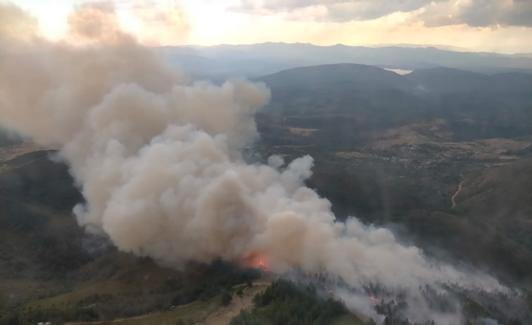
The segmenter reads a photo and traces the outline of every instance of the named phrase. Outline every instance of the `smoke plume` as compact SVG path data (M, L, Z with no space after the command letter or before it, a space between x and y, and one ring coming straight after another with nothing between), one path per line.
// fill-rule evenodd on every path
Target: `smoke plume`
M378 317L364 288L369 284L377 284L387 292L400 291L407 301L406 314L413 321L436 319L443 324L460 322L459 308L446 312L436 311L424 299L423 287L430 287L439 292L446 292L448 284L468 289L503 290L496 280L484 274L461 271L451 266L427 258L417 247L400 245L389 230L364 225L353 217L344 223L335 221L330 202L303 184L311 174L312 158L307 156L292 161L287 166L277 157L272 158L269 165L247 164L240 151L258 137L253 114L268 101L269 91L264 85L241 81L230 81L218 86L205 82L190 82L170 69L153 53L119 30L110 6L80 6L69 20L71 33L69 42L51 43L39 38L37 32L29 28L31 20L11 5L2 4L0 10L1 23L0 31L0 123L40 143L60 147L60 155L67 163L87 202L75 207L74 212L80 225L91 231L107 235L120 250L152 258L166 265L180 267L189 261L209 262L218 259L237 261L259 255L267 260L269 269L279 274L297 271L306 274L324 274L335 282L334 291L351 308L370 317ZM5 21L21 27L23 33L3 26Z

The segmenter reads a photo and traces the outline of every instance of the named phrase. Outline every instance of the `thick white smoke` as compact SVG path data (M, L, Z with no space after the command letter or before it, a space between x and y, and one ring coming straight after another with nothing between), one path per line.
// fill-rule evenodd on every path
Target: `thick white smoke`
M425 301L421 288L430 286L443 292L446 283L472 289L501 290L497 281L487 275L462 272L450 266L427 259L418 248L400 245L389 230L364 226L354 218L344 223L336 222L329 203L303 184L311 174L312 159L308 156L297 159L284 168L279 158L272 158L270 165L246 164L239 151L257 137L253 113L267 102L270 93L263 85L240 81L227 82L220 86L204 83L189 83L166 67L155 55L118 30L114 22L112 7L80 7L70 20L74 45L67 43L52 44L44 41L24 23L24 33L0 25L0 123L41 143L59 147L87 201L74 209L80 224L90 230L105 233L120 250L154 258L159 262L178 267L189 261L209 262L218 259L236 261L258 255L266 257L270 270L280 274L294 270L314 274L326 274L344 285L336 292L352 309L371 317L377 317L370 299L361 288L368 284L376 284L391 291L400 290L408 303L407 316L414 321L434 319L443 324L460 323L460 312L437 313ZM27 19L17 8L0 4L0 17Z

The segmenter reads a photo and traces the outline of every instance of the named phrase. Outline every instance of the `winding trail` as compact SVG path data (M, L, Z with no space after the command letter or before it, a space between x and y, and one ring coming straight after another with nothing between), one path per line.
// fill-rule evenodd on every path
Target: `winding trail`
M463 183L464 185L465 180L462 180L458 185L458 187L456 191L451 197L451 208L455 208L457 204L456 203L456 199L458 195L459 195L463 188Z
M253 284L253 287L244 289L244 293L242 298L235 294L230 304L226 307L222 308L211 314L207 318L203 324L210 325L225 325L230 323L233 318L239 315L241 311L251 309L253 306L253 299L255 295L264 291L270 284L269 282L258 282Z

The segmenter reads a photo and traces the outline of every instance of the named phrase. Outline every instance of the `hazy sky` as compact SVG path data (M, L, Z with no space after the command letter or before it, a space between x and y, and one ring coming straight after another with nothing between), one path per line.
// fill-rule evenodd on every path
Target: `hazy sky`
M532 53L532 0L286 0L113 0L116 11L124 28L136 35L142 42L153 45L188 44L208 45L226 43L291 42L305 42L324 45L342 43L350 45L425 44L453 47L470 50L492 51L509 53L520 52ZM68 14L75 6L88 1L74 0L16 0L12 2L27 10L37 18L45 35L55 39L60 38L64 31Z

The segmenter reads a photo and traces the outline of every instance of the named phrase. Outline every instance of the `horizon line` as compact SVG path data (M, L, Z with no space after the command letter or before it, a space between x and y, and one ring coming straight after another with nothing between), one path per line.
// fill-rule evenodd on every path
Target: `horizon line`
M316 44L309 42L294 42L272 41L265 41L267 42L247 43L221 43L204 45L200 44L176 44L154 45L150 46L163 48L178 47L205 48L228 46L249 46L266 45L270 44L275 45L305 45L324 48L339 47L362 48L382 49L383 48L400 48L423 49L434 49L444 51L460 53L483 54L492 54L504 56L511 56L532 57L532 53L526 52L502 52L470 49L448 45L420 44L401 43L381 44L353 45L342 43L329 44L329 45Z

